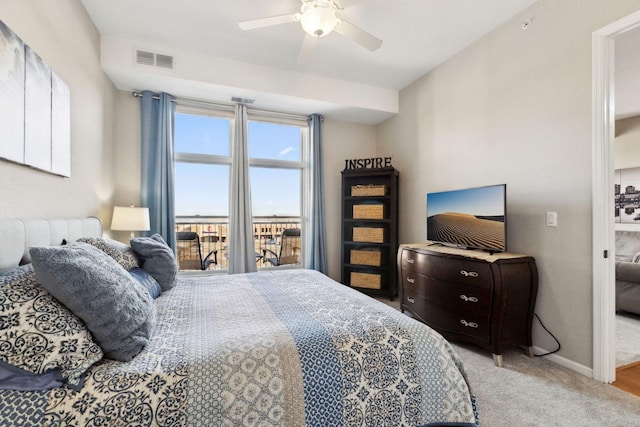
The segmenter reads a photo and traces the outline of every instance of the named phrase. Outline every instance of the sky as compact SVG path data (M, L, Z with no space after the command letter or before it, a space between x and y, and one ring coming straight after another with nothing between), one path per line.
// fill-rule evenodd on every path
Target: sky
M480 187L461 190L430 193L427 196L427 212L429 216L447 212L455 212L469 214L479 216L487 216L504 215L504 208L506 186L498 185L494 186Z
M229 184L230 164L208 164L175 162L175 199L177 216L227 216L229 203ZM301 208L301 169L279 169L263 167L251 167L250 174L253 216L300 216ZM231 147L230 141L231 125L228 119L177 113L175 117L175 153L198 153L211 155L224 156L230 159ZM262 159L300 161L302 157L302 146L299 127L261 122L249 121L249 158Z

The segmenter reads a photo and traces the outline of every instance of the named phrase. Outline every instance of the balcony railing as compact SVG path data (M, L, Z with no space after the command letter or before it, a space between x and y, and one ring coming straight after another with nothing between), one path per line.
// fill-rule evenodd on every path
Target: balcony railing
M192 217L176 217L176 232L195 232L199 239L201 255L203 259L212 251L217 251L217 263L208 265L207 270L227 269L228 252L228 217L205 217L196 216ZM274 265L266 260L280 256L280 249L282 245L282 234L285 229L300 229L301 223L300 217L254 217L253 222L254 239L257 268ZM178 262L182 262L181 271L197 269L191 265L186 267L186 258L192 258L196 248L193 241L190 246L178 241ZM301 260L302 254L300 245L294 249L297 259Z

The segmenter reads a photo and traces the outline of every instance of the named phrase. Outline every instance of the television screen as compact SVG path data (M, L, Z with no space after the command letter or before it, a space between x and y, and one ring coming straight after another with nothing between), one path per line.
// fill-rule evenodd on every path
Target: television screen
M486 250L492 252L506 251L506 184L497 185L457 190L431 193L427 193L427 240L460 247Z

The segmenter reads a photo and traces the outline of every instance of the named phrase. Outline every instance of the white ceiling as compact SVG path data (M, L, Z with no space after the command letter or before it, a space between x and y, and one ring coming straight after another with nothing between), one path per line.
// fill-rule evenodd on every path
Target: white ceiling
M246 20L298 12L301 4L299 0L81 0L102 37L101 58L103 68L119 89L164 91L180 97L229 103L231 96L255 99L255 107L306 114L317 112L336 119L376 125L398 112L398 91L514 16L524 21L528 17L526 9L537 0L343 0L347 6L341 14L342 18L383 40L381 48L371 52L334 32L319 39L312 61L305 65L297 64L297 57L305 34L297 22L248 31L241 31L236 23ZM135 65L133 60L135 48L174 56L176 70L170 71Z

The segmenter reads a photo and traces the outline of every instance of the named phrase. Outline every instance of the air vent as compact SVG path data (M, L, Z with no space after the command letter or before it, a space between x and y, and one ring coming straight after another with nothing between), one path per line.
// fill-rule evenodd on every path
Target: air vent
M252 99L237 97L233 96L230 101L243 104L252 104L256 101L253 99Z
M136 64L141 65L154 66L155 64L155 54L151 52L147 52L138 50L136 50Z
M168 55L156 54L156 66L161 68L172 69L173 69L173 57Z
M172 70L174 69L174 57L172 56L135 49L135 63L138 65L149 66Z

